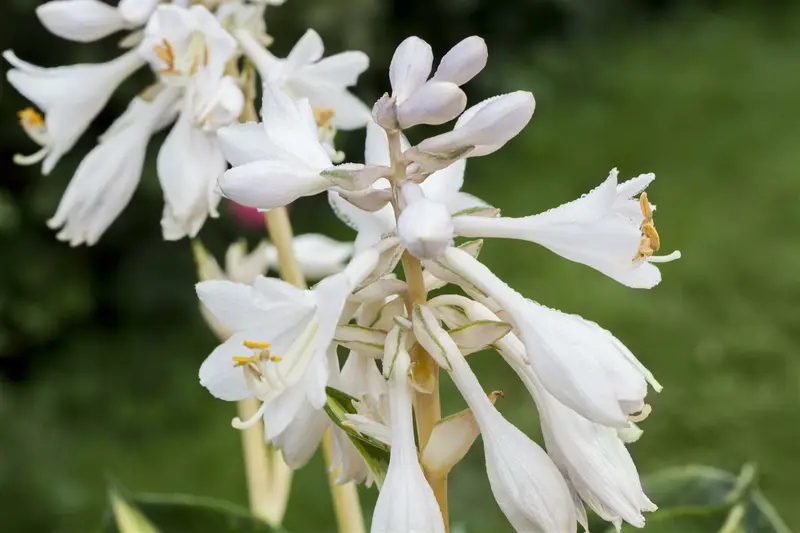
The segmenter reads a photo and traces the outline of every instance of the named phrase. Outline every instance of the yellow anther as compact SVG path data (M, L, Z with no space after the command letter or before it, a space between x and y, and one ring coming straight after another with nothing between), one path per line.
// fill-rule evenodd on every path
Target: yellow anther
M233 356L232 359L237 367L246 365L252 363L257 363L260 358L259 354L258 355L246 357L242 356Z
M275 355L271 355L270 357L270 361L277 363L281 361L282 359L282 357Z
M653 221L653 212L650 204L648 200L646 192L642 192L639 201L641 210L644 218L640 226L642 236L638 250L634 260L637 261L652 256L660 247L660 238Z
M334 116L335 113L333 109L334 108L318 106L314 108L314 114L317 125L319 128L327 127Z
M175 73L175 51L173 45L165 37L160 44L154 45L153 50L158 57L166 64L166 68L162 69L160 73Z
M17 112L20 123L23 127L41 127L45 125L44 117L32 107L27 107Z
M271 345L270 343L254 341L244 340L243 343L244 346L251 349L268 349Z

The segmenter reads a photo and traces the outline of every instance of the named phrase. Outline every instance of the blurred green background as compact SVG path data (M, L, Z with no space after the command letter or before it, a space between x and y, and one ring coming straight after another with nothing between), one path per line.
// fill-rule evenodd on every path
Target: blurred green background
M481 258L513 286L542 303L592 319L614 332L655 374L666 390L651 400L655 411L643 425L645 435L632 449L641 472L688 463L706 463L735 471L747 460L759 464L761 486L793 530L800 530L800 447L800 211L800 9L791 2L568 0L291 0L267 13L277 52L286 52L307 26L318 29L331 53L352 47L369 52L373 64L357 90L368 102L387 89L386 71L393 47L409 33L428 39L438 54L473 32L487 38L490 65L467 89L472 102L502 91L528 88L537 96L537 110L527 130L496 155L469 161L465 188L515 216L537 212L579 196L601 182L615 165L625 178L652 170L659 177L649 190L665 252L680 248L683 260L663 266L664 283L649 292L628 289L583 266L569 263L528 242L487 242ZM0 514L5 532L93 532L100 523L109 476L133 490L194 493L246 503L239 435L229 425L235 406L214 400L196 381L197 367L216 343L199 316L193 290L194 272L189 242L167 243L160 239L161 198L151 157L142 185L130 205L96 247L72 249L57 241L45 225L81 157L149 77L142 71L117 93L89 133L49 178L11 164L11 155L35 149L16 124L15 112L28 104L3 81L0 103L0 254ZM7 0L1 9L0 39L24 58L45 66L111 59L116 39L89 45L63 42L45 33L34 16L35 0ZM451 516L462 532L511 531L491 497L478 445L451 477ZM320 456L297 475L285 526L294 533L335 531ZM498 408L535 437L539 432L535 411L525 391L496 355L485 354L472 361L485 387L506 392ZM291 214L299 232L322 228L340 240L353 237L318 197L296 203ZM255 243L260 231L241 228L225 208L222 220L208 224L200 237L217 253L243 232ZM342 139L351 159L360 159L363 132ZM461 409L460 399L446 383L446 409ZM364 490L364 498L370 508L376 492Z

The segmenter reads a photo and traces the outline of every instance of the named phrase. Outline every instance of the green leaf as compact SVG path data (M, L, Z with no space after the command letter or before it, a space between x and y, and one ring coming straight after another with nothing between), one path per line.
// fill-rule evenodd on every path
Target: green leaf
M692 465L665 470L643 478L645 493L660 507L658 511L647 516L647 524L643 531L648 533L790 533L789 529L776 513L773 507L756 487L755 468L747 464L738 476L712 467ZM607 533L615 531L611 527Z
M125 499L119 490L112 489L110 495L110 500L113 517L113 522L119 533L158 533L158 530L152 524L140 511L136 506Z
M345 425L347 419L345 414L356 414L356 410L353 404L357 399L337 389L326 387L327 399L325 409L327 414L336 425L346 433L374 476L378 487L382 486L389 465L389 448L384 444Z
M277 528L250 514L246 509L224 501L190 495L168 494L140 494L124 499L119 496L120 492L112 489L111 498L113 512L103 527L102 533L287 533L281 528ZM120 505L128 517L139 517L150 525L150 529L130 529L120 521L117 509Z

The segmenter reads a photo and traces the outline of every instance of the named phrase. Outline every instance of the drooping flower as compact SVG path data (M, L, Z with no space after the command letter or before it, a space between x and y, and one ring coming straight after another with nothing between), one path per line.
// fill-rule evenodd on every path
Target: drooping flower
M484 447L487 472L496 501L517 532L526 533L574 532L576 528L576 516L571 494L562 474L544 451L529 438L500 414L489 399L452 338L441 328L430 309L416 305L413 315L414 329L417 339L435 359L443 358L445 367L470 408L480 428Z
M324 48L321 38L314 30L308 30L296 44L285 59L278 59L262 46L252 32L245 29L238 29L233 32L245 54L253 61L262 78L297 99L307 99L314 108L333 109L332 123L336 128L347 130L362 128L370 119L369 109L356 97L347 90L356 84L359 75L365 71L369 64L369 58L361 51L346 51L323 59Z
M174 90L166 89L157 94L151 102L138 97L133 100L128 109L106 132L96 147L82 160L60 202L56 213L47 223L53 229L60 228L58 238L75 246L83 244L93 245L127 205L139 182L149 140L153 134L164 126L165 117L168 122L173 115L178 96Z
M146 23L158 3L158 0L121 0L116 8L99 0L52 0L37 7L36 14L44 26L52 33L63 38L79 42L89 42L97 40L124 29L131 29Z
M645 398L648 382L658 391L660 387L651 374L620 341L605 329L576 315L571 315L547 308L525 298L499 279L487 268L467 253L455 248L449 248L443 256L446 265L499 304L519 333L528 354L536 354L530 359L533 369L549 392L565 405L592 421L614 427L626 427L630 416L646 410Z
M679 254L662 257L652 255L659 249L659 238L652 220L652 209L643 190L656 178L653 174L645 174L617 185L617 169L613 169L604 183L589 193L574 201L540 214L519 218L492 218L463 216L454 221L456 232L465 237L495 237L520 239L538 243L566 258L589 266L628 286L636 288L651 288L661 281L659 269L651 263L678 258ZM633 196L642 192L640 201L631 200Z
M14 161L18 164L28 165L43 161L42 174L49 174L63 154L70 150L105 105L118 85L145 63L136 51L130 51L114 60L100 64L81 64L69 66L48 68L39 67L21 60L12 51L7 50L2 55L14 68L7 72L7 79L12 86L41 110L44 116L32 109L27 109L19 113L21 123L26 132L42 149L29 156L16 155Z

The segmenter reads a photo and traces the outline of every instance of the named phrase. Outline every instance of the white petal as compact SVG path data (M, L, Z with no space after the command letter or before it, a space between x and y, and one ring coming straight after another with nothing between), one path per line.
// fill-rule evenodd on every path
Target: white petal
M460 115L465 108L467 100L466 95L455 83L431 80L423 85L398 106L397 113L399 124L404 129L420 124L438 125L449 121Z
M321 38L316 31L309 29L293 47L286 59L287 68L293 70L308 64L317 62L321 59L324 52L324 46Z
M463 40L449 50L442 59L432 79L443 81L448 81L460 86L466 83L479 73L485 67L488 57L488 52L485 41L481 37L471 36Z
M308 404L279 436L271 443L282 450L284 459L292 469L298 469L305 465L313 456L318 447L325 430L329 427L329 418L323 410L315 410ZM270 422L266 421L268 428Z
M232 358L238 356L246 356L248 351L243 345L243 341L248 338L246 333L240 332L232 336L214 350L204 362L200 368L199 375L201 385L207 388L211 394L220 399L227 401L237 401L253 396L252 392L247 386L244 375L244 368L236 367Z
M118 9L124 19L133 25L141 25L146 23L158 4L160 0L119 0Z
M320 60L314 64L308 66L303 69L303 74L309 76L315 77L328 83L340 87L349 87L355 85L359 76L369 67L369 59L367 55L360 51L346 51Z
M453 242L453 222L445 205L428 199L423 197L407 206L403 210L398 220L397 227L398 236L402 245L408 249L412 254L421 259L433 259L442 254ZM414 185L410 184L404 187L404 191Z
M36 7L36 13L39 19L48 31L60 37L79 42L90 42L100 39L125 27L125 20L118 10L111 6L98 0L53 0Z
M330 181L319 176L319 172L306 168L292 166L279 161L258 161L229 169L219 180L219 187L224 196L246 206L267 209L284 206L301 197L313 195L324 191L332 186Z
M418 37L408 37L397 48L392 58L390 66L390 80L394 95L397 99L397 104L402 104L404 100L425 83L431 71L433 59L433 54L430 45Z
M353 254L354 247L352 243L336 241L324 235L311 233L297 236L293 242L293 248L297 262L306 277L310 279L319 279L342 271L345 267L347 259Z
M273 158L276 152L276 147L271 142L262 124L253 122L234 124L221 128L217 132L217 136L226 159L233 167L261 160Z
M318 77L301 73L287 81L287 88L298 97L307 98L312 107L329 108L334 110L332 122L335 127L345 130L350 130L363 127L371 120L370 110L365 104L345 88Z
M444 203L449 206L457 200L457 194L463 184L466 164L466 160L460 159L451 165L428 176L421 185L426 197L434 201Z

